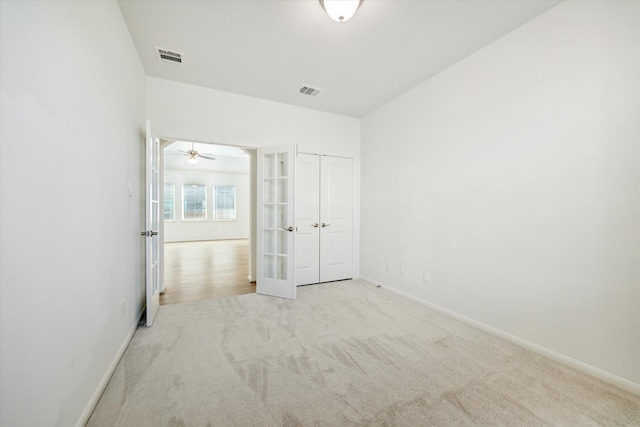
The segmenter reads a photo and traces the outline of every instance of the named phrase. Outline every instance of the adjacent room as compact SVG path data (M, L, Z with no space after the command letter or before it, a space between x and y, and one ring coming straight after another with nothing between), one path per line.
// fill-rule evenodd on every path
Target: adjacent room
M160 304L197 301L222 296L240 295L255 292L255 283L251 282L249 259L250 245L250 161L248 153L241 148L183 141L166 141L163 150L163 234L164 290L160 296Z
M311 426L640 425L640 0L280 0L148 1L144 0L44 1L0 0L0 426L94 426L222 425Z

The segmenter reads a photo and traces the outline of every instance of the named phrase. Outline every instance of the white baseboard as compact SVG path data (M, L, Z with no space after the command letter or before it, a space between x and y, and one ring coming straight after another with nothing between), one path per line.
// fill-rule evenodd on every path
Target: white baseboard
M125 352L136 331L144 313L144 309L143 309L133 327L125 339L118 352L114 358L98 386L94 394L85 409L75 427L83 427L87 423L106 387L117 366Z
M505 340L567 366L587 374L625 390L640 396L640 385L631 381L615 375L547 348L501 330L452 311L384 284L368 278L360 276L360 279L385 289L400 296L418 303L440 313Z

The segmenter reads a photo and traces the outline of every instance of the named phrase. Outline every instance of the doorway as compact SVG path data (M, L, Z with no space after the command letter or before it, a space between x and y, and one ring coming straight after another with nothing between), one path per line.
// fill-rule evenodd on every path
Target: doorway
M164 260L162 304L195 301L223 296L237 295L255 292L254 273L255 247L253 235L255 228L255 186L253 182L255 158L255 150L201 142L167 139L163 139L162 174L163 189L161 201L163 208L161 229L162 241L161 254Z

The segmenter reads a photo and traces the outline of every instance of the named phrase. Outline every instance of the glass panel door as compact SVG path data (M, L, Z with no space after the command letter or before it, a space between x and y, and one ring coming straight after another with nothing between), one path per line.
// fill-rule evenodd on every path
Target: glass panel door
M258 252L257 261L257 276L256 291L260 294L295 299L296 295L296 290L293 278L293 246L295 230L293 222L294 214L293 192L295 164L295 146L263 147L257 150L258 155L257 176L258 181L257 210L257 226L258 230L257 243Z
M159 307L160 273L161 264L160 263L159 231L160 215L159 196L160 192L159 171L159 140L151 136L150 122L147 120L146 129L146 212L145 229L142 233L146 238L146 326L151 326Z

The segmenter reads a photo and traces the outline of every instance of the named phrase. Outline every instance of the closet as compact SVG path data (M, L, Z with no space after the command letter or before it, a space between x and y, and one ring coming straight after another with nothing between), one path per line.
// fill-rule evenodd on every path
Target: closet
M353 168L352 159L298 153L296 160L295 201L296 230L295 237L295 286L352 278L353 267Z

